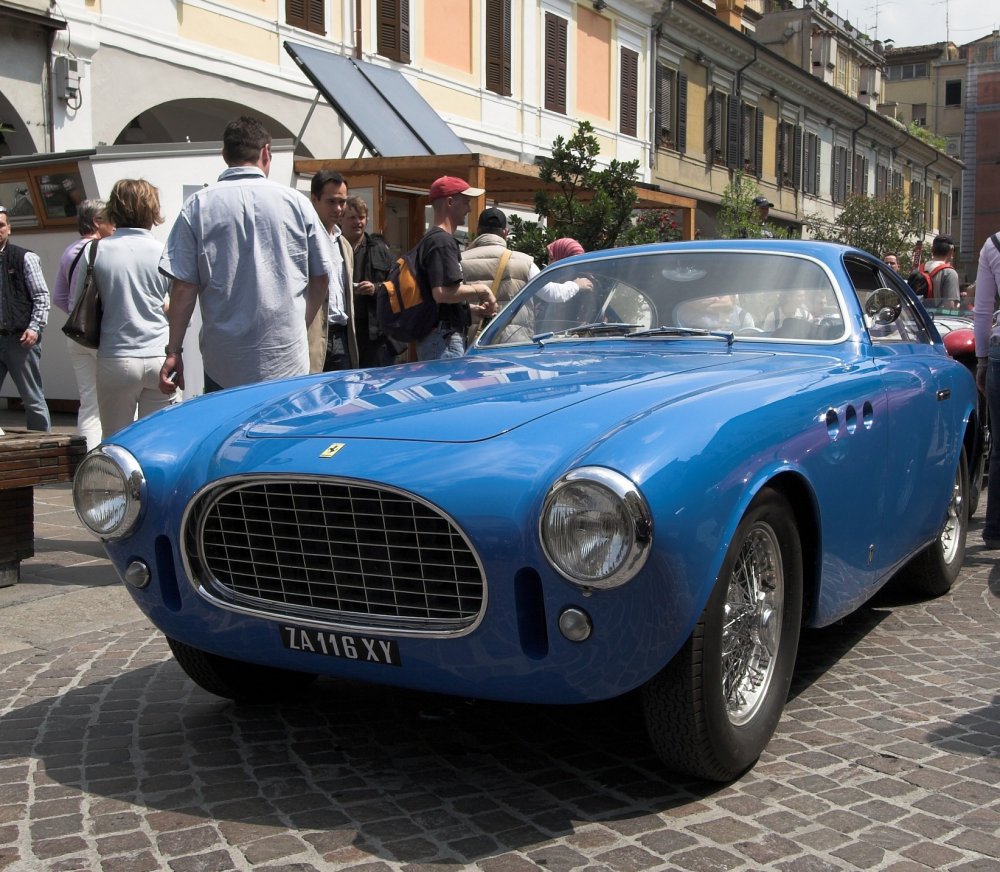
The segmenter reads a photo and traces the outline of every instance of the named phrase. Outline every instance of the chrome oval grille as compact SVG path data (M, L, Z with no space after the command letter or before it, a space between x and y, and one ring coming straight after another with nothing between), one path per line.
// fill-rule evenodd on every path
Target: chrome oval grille
M213 595L237 606L290 617L421 632L458 632L474 624L483 608L485 588L481 565L460 530L437 509L406 494L381 487L334 479L274 477L226 483L201 495L186 520L186 553L193 577Z

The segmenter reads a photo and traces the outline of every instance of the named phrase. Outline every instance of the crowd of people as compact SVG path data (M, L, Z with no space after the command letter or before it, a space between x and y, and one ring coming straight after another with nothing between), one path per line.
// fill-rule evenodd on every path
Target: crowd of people
M408 346L384 335L379 326L377 296L396 260L384 238L369 231L366 200L350 195L348 182L338 171L319 171L311 179L310 196L269 179L272 138L259 120L246 116L234 120L224 130L222 155L226 168L216 181L187 198L163 246L154 239L151 227L162 222L157 188L142 179L122 179L114 185L107 202L88 199L77 206L79 236L61 256L50 303L69 313L83 287L90 262L104 311L99 347L94 351L66 338L80 397L78 428L89 449L129 423L179 400L185 389L184 344L196 304L200 307L204 392L313 372L384 366L403 359L419 361L459 357L485 323L540 271L530 255L508 249L508 217L497 207L481 212L474 237L463 252L455 235L484 191L457 177L441 176L428 189L433 222L414 250L415 276L425 298L436 303L436 323L426 335ZM9 373L24 405L28 430L49 431L50 419L41 379L41 338L48 319L50 298L37 254L10 242L11 226L7 211L0 205L0 386ZM996 237L983 249L976 286L976 339L984 392L991 373L990 402L1000 417L1000 326L992 326L993 303L1000 252ZM928 265L935 298L957 299L959 291L951 237L938 236ZM564 303L593 287L586 276L547 285L539 293L550 304ZM577 240L560 237L548 246L549 264L584 251ZM791 317L803 301L790 299L770 317ZM1000 547L1000 497L994 523L986 525ZM760 196L754 202L765 224L770 203ZM515 321L508 328L530 335L533 325ZM898 271L898 256L887 253L885 262ZM1000 470L989 478L1000 489Z
M428 191L434 222L416 246L417 282L437 307L437 321L428 334L409 346L384 335L378 322L377 291L390 275L395 258L384 238L368 231L368 205L362 197L350 196L347 179L335 171L319 171L311 179L310 196L269 179L272 138L259 120L246 116L233 120L224 130L222 155L226 168L215 182L188 197L162 246L150 232L162 219L157 188L141 178L117 181L107 200L86 200L77 209L79 236L61 255L50 302L69 315L92 272L103 310L99 347L93 350L66 337L80 398L78 432L86 438L88 450L127 424L180 400L186 387L183 347L196 304L201 310L200 346L206 392L314 372L385 366L403 359L432 360L463 355L472 336L540 269L528 255L507 249L507 215L494 207L481 213L476 236L463 254L454 234L466 221L473 199L486 193L456 177L437 178ZM41 337L48 320L50 298L38 255L10 242L10 218L0 206L0 385L9 373L23 401L28 430L49 431L51 424L41 378ZM550 260L584 250L575 240L561 239L550 245ZM583 278L576 286L547 288L551 300L561 300L589 287Z

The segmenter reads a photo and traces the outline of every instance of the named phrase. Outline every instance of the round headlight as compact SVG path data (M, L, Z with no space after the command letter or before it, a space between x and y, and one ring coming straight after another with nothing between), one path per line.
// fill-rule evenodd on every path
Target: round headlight
M73 487L74 505L80 521L95 534L104 539L118 539L128 534L137 522L145 492L145 481L139 464L131 454L118 446L102 445L87 455L81 463L74 477Z
M559 573L569 581L582 586L603 589L613 588L627 582L640 570L648 555L651 543L652 519L647 503L634 484L622 474L600 467L584 467L566 474L553 485L545 501L540 520L540 540L546 556Z

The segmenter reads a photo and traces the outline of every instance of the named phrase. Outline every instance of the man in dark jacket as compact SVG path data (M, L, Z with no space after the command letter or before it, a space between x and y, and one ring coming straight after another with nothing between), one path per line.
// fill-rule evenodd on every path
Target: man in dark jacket
M354 256L353 265L354 320L360 368L391 365L403 349L381 333L377 317L375 287L386 279L394 261L392 253L382 237L367 232L368 208L366 201L357 195L347 198L344 214L340 223L344 239L353 247Z
M49 313L49 293L41 269L39 258L35 253L9 242L11 230L10 217L5 207L0 207L0 387L9 373L18 390L26 412L27 429L48 432L51 428L50 418L42 387L40 338Z

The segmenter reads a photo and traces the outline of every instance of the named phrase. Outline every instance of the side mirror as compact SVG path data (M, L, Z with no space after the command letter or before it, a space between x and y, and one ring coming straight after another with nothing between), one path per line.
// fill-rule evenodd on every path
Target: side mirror
M864 307L865 314L872 319L873 324L885 326L893 323L901 316L903 304L898 291L887 287L883 287L874 291L868 298Z

